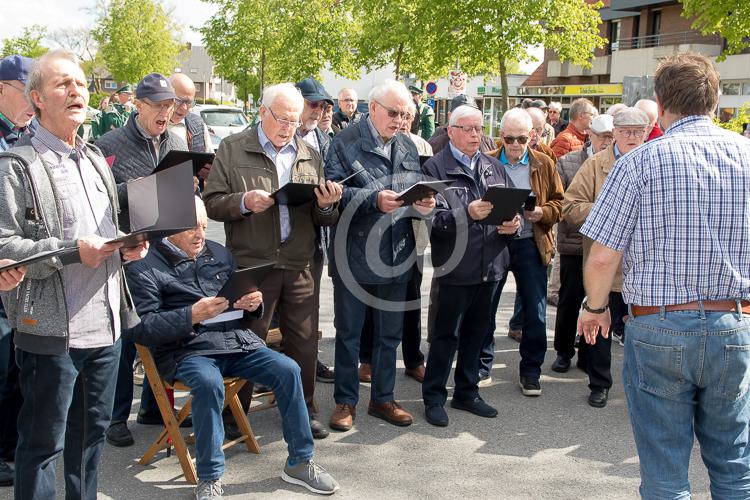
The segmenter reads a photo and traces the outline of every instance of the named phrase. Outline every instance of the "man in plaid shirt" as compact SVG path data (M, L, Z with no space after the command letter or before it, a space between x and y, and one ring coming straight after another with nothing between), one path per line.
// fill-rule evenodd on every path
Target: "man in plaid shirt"
M750 141L737 134L717 128L710 120L718 101L719 76L709 59L696 54L680 54L664 60L655 73L654 85L664 136L649 142L617 160L581 232L595 241L583 273L587 295L579 320L579 330L589 344L594 344L597 334L608 335L607 295L622 257L625 302L631 305L626 331L623 379L630 418L640 459L641 482L640 493L645 498L689 498L688 466L695 434L710 477L712 498L750 498L750 390L750 168Z

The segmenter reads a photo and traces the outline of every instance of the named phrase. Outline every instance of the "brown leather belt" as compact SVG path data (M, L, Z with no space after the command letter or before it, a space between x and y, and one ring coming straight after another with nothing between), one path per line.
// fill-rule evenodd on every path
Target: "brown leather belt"
M737 312L737 302L730 300L720 300L718 301L702 301L703 305L703 310L709 312ZM675 311L698 311L701 309L699 301L694 301L687 303L663 306L666 312ZM660 306L645 306L631 305L631 315L635 317L645 315L660 314ZM750 314L750 301L744 300L740 300L741 311L746 314Z

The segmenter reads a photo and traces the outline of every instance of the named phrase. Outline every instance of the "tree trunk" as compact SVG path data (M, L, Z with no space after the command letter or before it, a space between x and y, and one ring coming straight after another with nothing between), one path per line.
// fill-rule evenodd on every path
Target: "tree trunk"
M501 104L503 113L507 111L509 107L509 93L507 75L507 66L505 57L500 54L498 59L500 76L501 80L502 94Z
M404 43L402 42L401 41L398 48L396 57L394 75L396 80L400 80L400 72L401 62L403 54Z

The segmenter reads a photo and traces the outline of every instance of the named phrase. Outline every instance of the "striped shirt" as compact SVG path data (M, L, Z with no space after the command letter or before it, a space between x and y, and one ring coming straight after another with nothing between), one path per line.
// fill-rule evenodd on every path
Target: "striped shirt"
M750 141L735 133L716 127L707 116L689 116L674 123L663 137L648 142L620 158L612 169L592 210L580 232L603 245L623 253L624 299L629 304L659 306L684 303L699 300L750 299Z

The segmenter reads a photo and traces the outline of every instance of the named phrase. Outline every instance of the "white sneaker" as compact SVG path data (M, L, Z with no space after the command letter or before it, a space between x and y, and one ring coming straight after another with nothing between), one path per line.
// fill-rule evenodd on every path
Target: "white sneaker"
M311 460L308 462L304 462L291 467L287 460L282 475L282 479L289 483L302 486L315 493L326 495L330 495L339 489L339 485L335 479L323 468Z
M223 491L221 484L219 480L207 481L200 480L195 490L195 496L196 500L218 500L222 499Z

